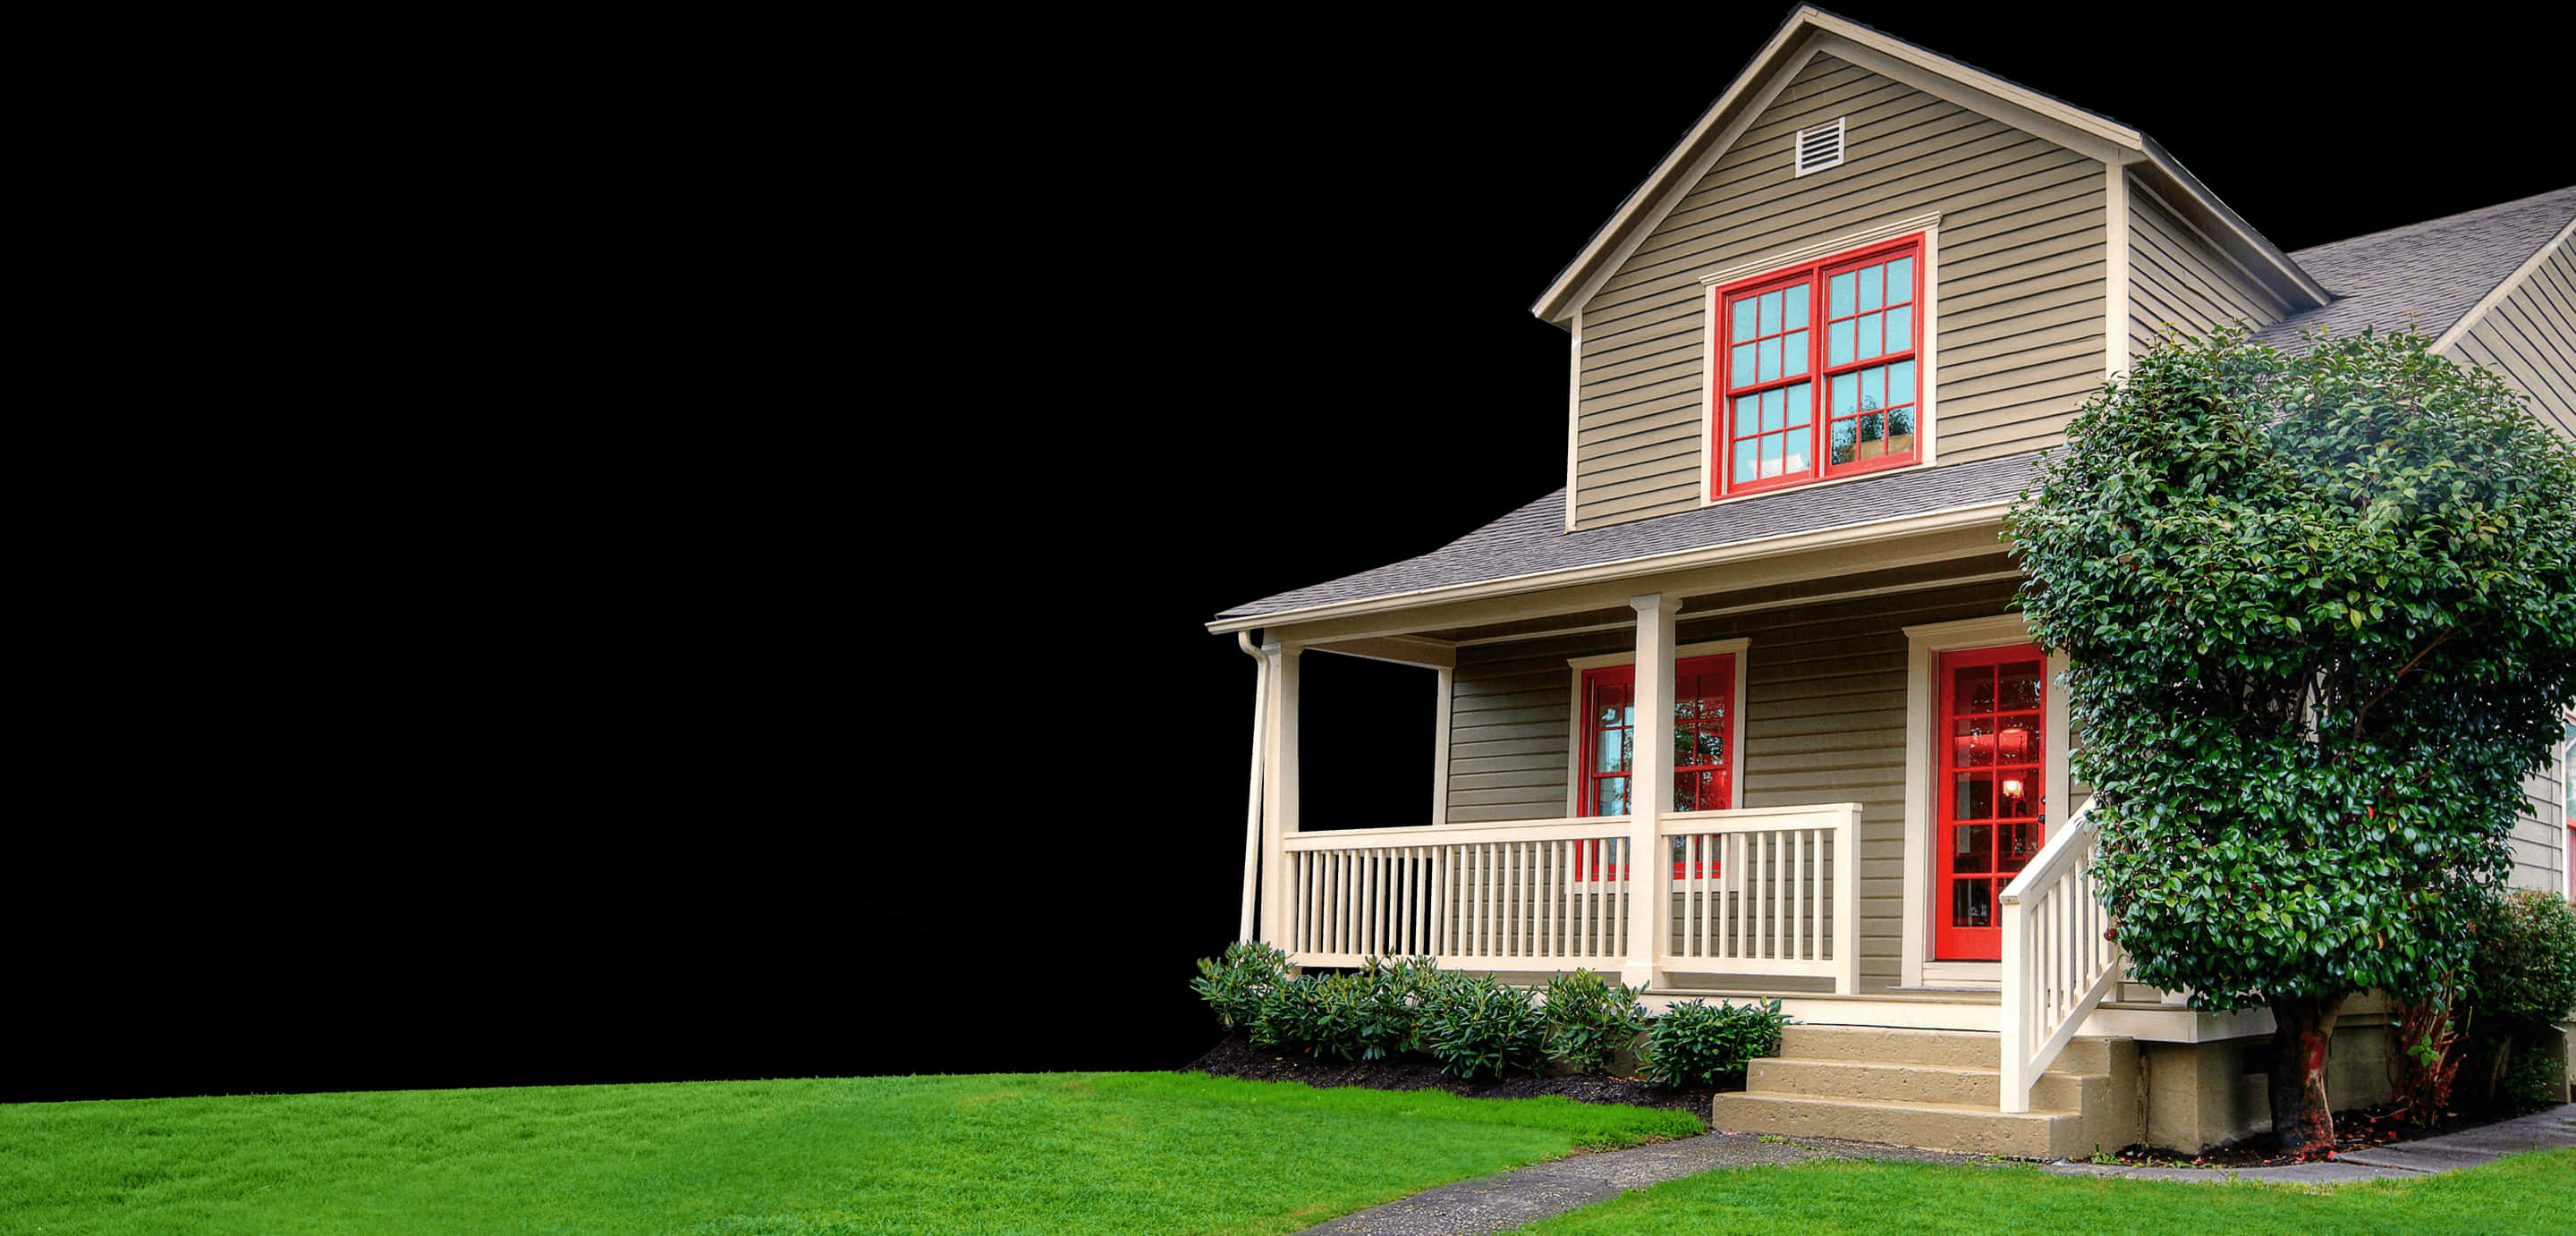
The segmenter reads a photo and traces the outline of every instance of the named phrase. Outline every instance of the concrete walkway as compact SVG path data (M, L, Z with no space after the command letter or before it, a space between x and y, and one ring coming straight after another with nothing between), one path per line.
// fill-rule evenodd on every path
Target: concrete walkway
M2125 1167L2075 1163L2047 1164L2043 1169L2057 1174L2206 1182L2255 1181L2320 1184L2417 1178L2429 1173L2482 1165L2505 1155L2543 1149L2576 1147L2576 1104L2567 1104L2483 1127L2415 1141L2338 1154L2334 1160L2276 1167L2241 1169Z
M1682 1140L1559 1160L1444 1186L1314 1226L1299 1236L1462 1236L1500 1232L1609 1199L1623 1192L1719 1168L1837 1159L1872 1159L1959 1165L1996 1165L2007 1161L1990 1157L1818 1138L1781 1139L1745 1133L1712 1133ZM2146 1168L2060 1163L2041 1166L2059 1174L2214 1182L2240 1180L2315 1183L2417 1178L2427 1173L2479 1165L2511 1153L2576 1145L2576 1103L2469 1131L2342 1156L2335 1161L2245 1170Z

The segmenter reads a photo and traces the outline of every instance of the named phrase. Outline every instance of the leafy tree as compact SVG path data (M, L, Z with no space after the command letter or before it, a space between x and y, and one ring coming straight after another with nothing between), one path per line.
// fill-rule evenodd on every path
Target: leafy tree
M2335 1015L2347 995L2375 988L2414 998L2469 962L2472 921L2507 876L2521 778L2546 762L2576 677L2576 459L2495 376L2443 361L2414 333L2323 339L2295 358L2223 332L2201 342L2164 341L2085 406L2008 525L2027 582L2020 600L2037 640L2070 655L2069 697L2085 739L2074 768L2096 787L2100 886L2136 980L2191 992L2197 1009L2270 1008L2277 1021L2272 1120L2285 1151L2313 1154L2331 1145L2323 1063Z

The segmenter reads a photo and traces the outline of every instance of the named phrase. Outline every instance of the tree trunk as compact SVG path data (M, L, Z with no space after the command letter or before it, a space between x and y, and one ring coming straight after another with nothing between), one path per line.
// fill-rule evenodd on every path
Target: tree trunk
M2282 1154L2308 1158L2320 1157L2332 1148L2333 1126L2326 1086L2326 1065L2333 1026L2343 998L2278 998L2269 1004L2276 1021L2271 1081L2273 1127Z

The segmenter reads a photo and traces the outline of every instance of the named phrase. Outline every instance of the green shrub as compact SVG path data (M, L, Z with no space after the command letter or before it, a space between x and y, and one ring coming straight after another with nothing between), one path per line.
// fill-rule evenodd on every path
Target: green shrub
M2533 1052L2518 1054L2512 1061L2503 1081L2503 1095L2510 1102L2520 1106L2533 1106L2555 1102L2559 1080L2558 1061L2541 1054Z
M1548 1051L1552 1059L1583 1070L1605 1070L1619 1051L1631 1044L1646 1023L1635 992L1623 983L1608 983L1596 972L1585 970L1561 974L1550 980L1544 1010L1548 1025Z
M1651 1023L1641 1061L1645 1077L1664 1087L1713 1086L1721 1074L1742 1071L1750 1060L1777 1052L1783 1028L1790 1021L1777 998L1740 1006L1723 1003L1712 1007L1701 1001L1676 1002Z
M1284 952L1263 942L1239 941L1228 946L1220 960L1199 959L1196 964L1201 977L1191 982L1191 987L1211 1007L1227 1030L1249 1030L1269 994L1286 981L1287 960Z
M2513 890L2493 903L2477 921L2475 956L2467 983L2469 999L2486 1028L2498 1033L2533 1034L2576 1014L2576 908L2556 895L2534 889Z
M1434 986L1420 1012L1419 1037L1423 1047L1449 1074L1468 1079L1515 1068L1536 1074L1546 1054L1548 1022L1529 991L1505 985L1489 975L1470 977L1448 975Z
M1419 1009L1442 978L1430 958L1396 959L1368 958L1357 972L1300 975L1254 984L1240 1023L1256 1046L1333 1056L1346 1060L1376 1060L1417 1047Z

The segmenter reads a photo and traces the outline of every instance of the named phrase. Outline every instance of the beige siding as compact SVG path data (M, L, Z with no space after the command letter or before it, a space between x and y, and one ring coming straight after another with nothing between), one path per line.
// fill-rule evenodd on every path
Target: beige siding
M2561 767L2554 762L2523 784L2529 808L2524 818L2517 821L2511 844L2516 862L2509 882L2516 887L2531 887L2556 892L2566 889L2564 872L2566 863L2564 818L2565 802L2559 780Z
M2490 369L2530 397L2534 414L2560 432L2576 438L2576 244L2563 244L2511 294L2494 306L2449 352L2457 359Z
M2132 179L2130 189L2131 292L2129 330L2132 355L2145 351L2156 334L2170 332L2197 337L2225 324L2269 325L2282 319L2286 305L2216 250L2198 231L2182 221Z
M1820 55L1808 64L1585 304L1576 443L1575 514L1584 527L1696 508L1701 494L1705 274L1927 211L1942 211L1935 276L1939 302L1936 425L1940 461L1961 462L2047 445L2102 376L2105 241L2103 164L1837 58ZM1848 117L1846 163L1800 179L1789 168L1789 144L1795 129Z
M1853 801L1863 803L1863 980L1868 989L1896 983L1902 912L1906 626L1999 614L2007 609L2015 584L2006 580L1693 621L1685 609L1678 630L1683 643L1744 637L1752 641L1743 661L1747 700L1740 805L1762 807ZM1568 742L1574 704L1570 658L1632 649L1633 632L1617 630L1462 649L1454 680L1450 796L1452 821L1555 818L1565 814L1572 771Z

